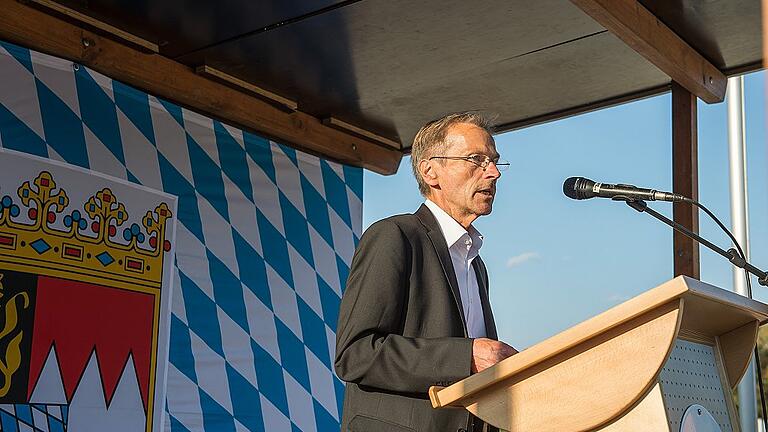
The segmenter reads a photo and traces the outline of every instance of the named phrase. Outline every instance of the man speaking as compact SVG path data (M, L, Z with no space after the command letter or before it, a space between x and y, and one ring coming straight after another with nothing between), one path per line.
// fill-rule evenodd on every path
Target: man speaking
M462 408L432 409L427 392L431 385L446 386L493 365L518 352L507 344L499 342L489 302L487 269L478 255L484 237L471 225L479 216L490 214L500 173L508 164L500 161L488 122L476 112L450 114L422 127L414 139L412 150L413 172L426 202L413 214L394 216L375 223L364 233L355 254L340 308L336 345L335 369L339 377L348 383L343 408L342 431L361 432L390 431L481 431L485 425Z

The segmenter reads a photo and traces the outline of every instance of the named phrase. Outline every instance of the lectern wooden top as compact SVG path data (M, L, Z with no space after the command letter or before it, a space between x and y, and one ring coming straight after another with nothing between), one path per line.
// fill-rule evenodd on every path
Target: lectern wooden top
M733 352L732 357L723 359L730 384L735 384L746 368L757 331L757 323L763 324L768 318L768 305L744 297L691 278L680 276L623 303L521 352L480 373L445 388L434 387L430 389L430 397L435 408L451 405L464 405L481 391L509 379L520 380L553 359L588 344L599 344L610 338L633 325L633 321L648 319L648 315L655 315L650 319L656 319L664 314L668 317L666 327L659 327L659 335L655 339L652 334L647 340L656 342L647 349L659 351L658 355L646 361L660 363L649 366L649 370L659 370L678 334L692 340L713 341L717 338L724 338L721 343L730 344L729 351ZM648 385L652 382L649 376Z

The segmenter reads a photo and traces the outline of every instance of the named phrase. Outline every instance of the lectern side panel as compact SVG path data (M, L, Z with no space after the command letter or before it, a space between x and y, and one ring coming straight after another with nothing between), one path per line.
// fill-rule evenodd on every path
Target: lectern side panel
M732 424L726 399L726 394L723 387L714 347L704 344L678 339L659 376L659 380L671 431L679 431L682 418L687 408L694 404L702 405L711 413L723 432L733 432Z
M752 358L752 354L757 340L759 326L759 322L755 320L718 337L720 351L722 355L722 364L725 370L727 382L726 386L734 387L738 383L745 372Z

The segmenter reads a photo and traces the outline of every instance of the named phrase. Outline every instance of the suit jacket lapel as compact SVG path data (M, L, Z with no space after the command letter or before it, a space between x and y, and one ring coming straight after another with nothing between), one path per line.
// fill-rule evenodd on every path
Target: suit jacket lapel
M492 311L490 304L488 287L487 282L487 272L484 264L479 256L477 256L472 263L477 278L480 298L482 307L487 338L498 340L498 336Z
M429 208L422 204L415 214L428 231L428 235L436 252L454 298L456 306L460 315L465 333L466 335L466 320L462 306L460 293L457 280L448 248L443 234L438 223Z

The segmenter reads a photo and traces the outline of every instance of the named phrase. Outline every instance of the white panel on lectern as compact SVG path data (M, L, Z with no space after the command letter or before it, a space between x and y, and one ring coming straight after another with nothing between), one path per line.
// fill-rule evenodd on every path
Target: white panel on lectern
M660 374L659 379L671 431L680 431L683 416L688 408L694 404L701 405L710 413L723 432L732 432L727 405L718 370L713 347L703 344L686 341L678 339Z

